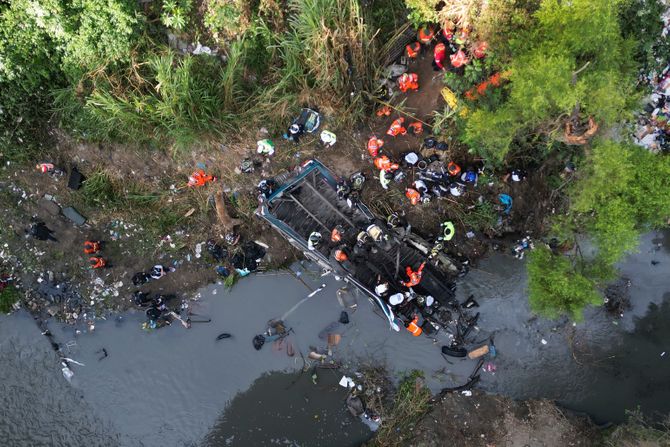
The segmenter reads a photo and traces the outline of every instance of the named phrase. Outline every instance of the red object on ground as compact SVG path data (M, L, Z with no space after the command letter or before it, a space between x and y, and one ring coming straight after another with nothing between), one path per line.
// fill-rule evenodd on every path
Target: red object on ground
M410 123L408 126L408 130L415 135L420 135L423 131L422 123L418 121L417 121Z
M189 178L188 185L190 187L199 187L204 186L206 183L217 180L215 177L207 174L201 169L199 169L192 174Z
M423 262L416 271L412 270L411 266L406 266L406 273L409 279L407 282L401 282L402 285L406 287L413 287L419 284L421 280L422 276L422 271L425 266L425 262Z
M407 188L405 193L406 197L410 200L411 205L416 205L420 202L421 196L419 192L415 189L411 188Z
M85 241L84 244L84 253L87 254L92 254L97 253L100 249L100 242L96 241Z
M387 131L387 135L393 136L394 137L398 135L405 135L407 132L405 128L404 126L403 128L404 118L402 117L399 118L393 121L391 125Z
M92 257L88 259L93 269L97 269L102 268L106 266L106 262L103 258L99 257Z
M383 140L380 139L375 136L372 136L368 141L367 146L367 150L369 154L371 157L375 157L379 154L379 150L380 150L384 143Z

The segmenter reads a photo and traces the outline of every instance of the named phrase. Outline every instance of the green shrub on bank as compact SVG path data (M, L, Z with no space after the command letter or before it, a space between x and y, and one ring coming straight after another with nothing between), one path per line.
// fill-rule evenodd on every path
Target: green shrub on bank
M532 311L549 318L556 318L562 315L567 315L578 322L583 319L582 311L587 305L597 305L603 301L595 288L595 283L578 272L567 257L560 255L555 255L548 249L544 247L538 247L529 254L528 268L529 282L528 282L530 306Z
M523 31L515 37L520 43L510 43L514 50L509 61L503 61L503 71L510 71L507 100L495 110L475 109L467 122L464 138L473 150L494 162L500 163L514 147L514 140L525 133L543 134L554 137L563 131L563 120L578 110L584 116L592 116L601 127L606 127L628 116L629 110L635 105L634 84L633 43L622 36L618 20L618 8L620 1L584 0L561 2L554 0L543 0L538 11L533 16L534 22L528 31Z
M577 241L576 234L586 234L595 245L596 253L592 259L583 259L578 245L571 257L553 256L545 249L536 250L532 255L528 266L529 280L529 297L532 307L541 314L553 317L563 314L576 318L581 314L581 306L598 303L594 296L597 287L614 276L615 266L625 255L636 248L641 234L649 229L666 226L670 217L670 158L653 154L641 147L607 140L600 140L595 143L589 161L577 174L578 178L570 187L571 207L568 216L554 219L564 240ZM572 289L579 284L579 291Z

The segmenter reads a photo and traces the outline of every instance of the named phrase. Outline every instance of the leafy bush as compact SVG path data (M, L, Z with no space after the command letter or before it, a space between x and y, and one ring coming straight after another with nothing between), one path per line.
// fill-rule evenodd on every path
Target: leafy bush
M475 152L487 147L486 155L494 162L501 162L510 150L516 136L525 131L554 136L562 127L563 119L572 114L578 105L583 115L592 115L601 126L610 125L626 116L636 99L633 94L632 45L621 36L617 14L618 1L606 2L599 0L577 0L570 2L559 2L555 0L543 0L539 9L534 15L535 21L526 33L522 30L517 39L520 43L514 45L513 59L503 64L504 70L510 72L507 100L497 109L483 114L473 113L466 127L464 138ZM506 126L505 130L492 131L492 126Z
M167 27L180 31L184 30L189 21L189 17L192 7L192 0L163 0L162 8L161 21Z
M560 255L555 255L545 247L538 247L530 253L527 266L529 278L528 286L530 306L533 311L548 318L556 318L564 314L577 321L581 321L583 317L582 311L586 305L597 305L603 301L595 288L595 283L576 271L568 258Z
M213 0L209 2L204 20L206 26L215 38L229 39L242 34L247 28L249 24L248 14L245 14L244 7L245 3L240 0Z

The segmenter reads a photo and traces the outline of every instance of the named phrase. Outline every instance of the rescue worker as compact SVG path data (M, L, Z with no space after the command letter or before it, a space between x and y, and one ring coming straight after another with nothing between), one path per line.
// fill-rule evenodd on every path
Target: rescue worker
M285 138L298 144L300 136L305 132L304 127L302 124L298 124L294 123L289 128L287 134L284 134Z
M432 65L435 71L442 70L446 70L446 67L444 65L447 55L446 47L444 43L438 43L434 49L434 57Z
M461 172L461 169L459 165L452 161L448 163L447 167L447 171L449 175L453 177L457 177Z
M366 228L366 232L367 234L373 241L378 242L384 239L385 239L385 235L383 231L379 226L375 224L371 224Z
M408 199L409 199L411 204L413 205L417 205L421 200L421 194L415 189L411 188L407 188L405 194Z
M414 287L420 283L422 276L422 272L426 264L424 260L421 264L417 270L415 271L412 270L411 266L406 266L406 273L408 277L408 282L401 282L402 285L408 288Z
M341 263L347 261L348 259L348 257L343 249L337 249L335 252L335 259L339 262Z
M272 156L275 152L275 147L273 142L269 139L265 139L257 141L257 153L266 156Z
M426 25L419 28L417 35L417 39L421 44L425 45L429 45L435 36L433 28L429 25Z
M385 170L380 170L379 173L379 177L380 183L383 189L388 190L388 186L393 178L393 174L389 172L383 171Z
M207 174L201 169L196 170L190 177L189 175L188 184L189 187L199 187L203 186L209 182L216 181L216 177Z
M408 90L419 90L418 78L418 74L414 73L403 73L398 79L398 85L401 92L405 92Z
M410 123L408 126L408 130L410 134L415 135L420 135L423 131L422 123L418 121L417 121Z
M450 41L453 39L455 30L453 24L446 24L442 31L443 36L446 41Z
M416 59L420 53L421 49L421 45L420 42L416 41L416 42L406 45L406 54L408 58L412 59Z
M376 157L379 153L379 151L384 144L383 140L380 139L373 135L368 141L367 146L367 150L370 156L372 157Z
M106 261L101 257L90 257L89 260L90 263L92 268L95 269L104 268L106 265Z
M391 136L395 137L399 135L405 135L407 132L403 124L405 120L404 117L400 117L393 121L386 133Z
M386 172L391 172L397 170L400 166L396 163L392 163L390 159L385 155L380 156L374 159L374 164L377 169L382 170Z
M450 221L447 221L440 224L443 232L443 236L439 240L449 241L454 237L455 233L455 228L454 224Z
M413 336L417 337L421 335L423 331L422 330L420 326L418 326L418 315L414 315L414 318L408 323L407 324L406 328Z
M450 56L451 65L456 68L462 67L462 66L466 65L469 61L469 60L463 50L458 50L456 53Z
M84 242L84 253L87 254L93 254L97 253L100 249L100 242L98 241L88 241L88 240Z
M323 130L320 135L320 139L322 144L326 147L331 147L335 144L337 140L336 136L337 135L332 132L327 130Z
M526 171L519 169L514 169L502 179L506 182L510 179L514 182L520 182L526 179L527 175Z
M322 239L322 237L321 233L315 231L310 234L310 235L308 239L308 249L311 250L315 250L319 245Z
M331 241L335 243L339 243L342 239L343 232L342 228L339 225L334 228L333 229L331 233Z

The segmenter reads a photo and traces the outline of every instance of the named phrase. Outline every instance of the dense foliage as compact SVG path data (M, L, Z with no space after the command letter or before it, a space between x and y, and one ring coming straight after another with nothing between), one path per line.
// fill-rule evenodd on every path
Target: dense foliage
M594 282L575 270L569 259L563 256L554 254L548 249L543 246L531 252L528 264L530 305L533 311L548 317L553 318L566 314L576 320L581 320L584 307L588 305L596 305L603 301L594 288Z

